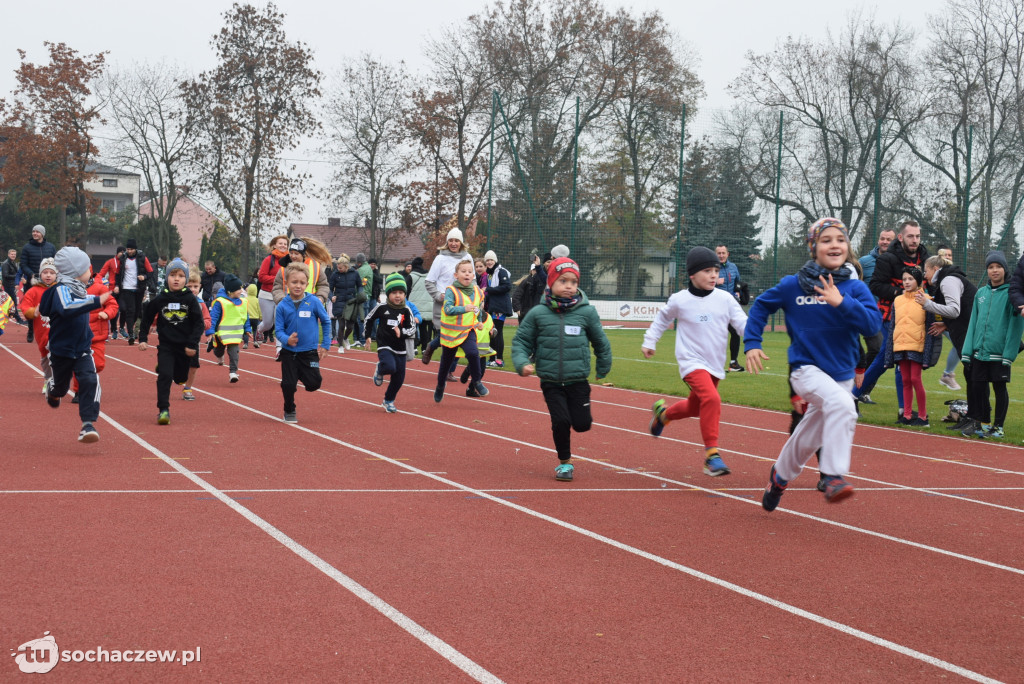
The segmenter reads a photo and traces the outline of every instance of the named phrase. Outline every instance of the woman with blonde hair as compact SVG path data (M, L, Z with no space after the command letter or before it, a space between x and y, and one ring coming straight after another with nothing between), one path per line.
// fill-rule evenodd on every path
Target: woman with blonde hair
M344 353L346 349L350 348L349 334L357 331L357 323L361 309L358 295L366 296L361 284L361 279L357 271L351 267L349 257L343 254L337 261L337 269L331 277L330 283L334 317L338 324L338 353Z

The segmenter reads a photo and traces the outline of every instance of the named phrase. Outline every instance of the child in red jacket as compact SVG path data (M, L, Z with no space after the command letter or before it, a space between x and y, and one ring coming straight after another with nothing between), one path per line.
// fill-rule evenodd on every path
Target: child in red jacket
M52 378L48 352L49 324L48 318L37 314L37 310L43 295L57 280L57 269L53 258L47 258L42 260L37 280L27 290L21 300L21 310L26 319L30 321L33 327L33 335L41 356L40 366L43 372L44 379L43 394L46 390L46 382Z
M90 312L89 323L93 333L91 347L97 375L105 368L105 344L108 338L110 321L115 320L119 310L118 304L115 297L110 297L102 308ZM87 293L98 297L111 290L94 273L87 286ZM75 394L72 403L79 403L79 388L77 377L73 377L72 388Z

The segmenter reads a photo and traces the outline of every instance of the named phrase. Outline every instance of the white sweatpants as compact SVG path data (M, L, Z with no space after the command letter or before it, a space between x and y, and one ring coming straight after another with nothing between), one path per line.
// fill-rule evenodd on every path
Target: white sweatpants
M823 474L844 476L849 472L853 439L858 416L855 401L851 393L854 380L837 382L816 366L802 366L790 374L790 381L795 392L809 404L803 418L784 446L776 462L776 472L781 479L791 481L798 477L804 466L820 447L821 451L819 469Z

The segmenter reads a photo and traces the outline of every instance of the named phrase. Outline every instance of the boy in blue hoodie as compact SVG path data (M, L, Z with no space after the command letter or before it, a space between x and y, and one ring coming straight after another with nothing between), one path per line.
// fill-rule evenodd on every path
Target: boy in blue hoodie
M50 322L49 349L50 366L53 374L46 388L46 401L52 408L59 408L61 398L67 394L73 375L77 378L79 389L79 414L83 424L78 439L82 443L93 443L99 440L99 434L92 424L100 417L99 384L91 346L93 334L89 321L89 312L103 306L112 294L107 292L99 296L89 295L85 289L91 275L90 258L81 250L75 247L65 247L58 251L54 259L58 273L57 282L43 294L39 307L39 314L48 317Z
M788 483L800 474L808 460L820 449L819 465L822 475L826 501L834 503L853 495L853 488L843 477L849 470L857 413L851 390L860 353L859 336L873 336L881 327L881 315L869 288L860 279L852 279L846 265L849 253L849 236L845 225L836 218L822 218L810 227L807 242L811 257L797 274L784 277L779 284L759 296L750 311L744 335L747 370L758 374L766 357L762 348L763 331L770 315L781 308L785 314L787 331L791 340L788 355L791 388L808 404L804 416L787 441L770 473L769 483L763 495L762 507L769 512L776 508Z
M229 381L236 384L239 380L238 371L239 350L244 337L252 333L249 321L247 303L242 297L242 281L233 274L227 274L224 279L223 287L219 290L210 309L211 325L205 334L213 337L212 342L215 356L219 359L219 365L223 365L223 358L226 352L229 359Z
M331 338L331 323L325 307L318 297L306 291L309 275L309 268L303 263L292 263L287 265L282 277L288 294L277 306L275 312L275 334L282 348L278 357L282 374L281 386L284 399L284 423L297 423L295 398L297 383L301 380L307 392L313 392L320 388L322 380L318 363L329 353Z

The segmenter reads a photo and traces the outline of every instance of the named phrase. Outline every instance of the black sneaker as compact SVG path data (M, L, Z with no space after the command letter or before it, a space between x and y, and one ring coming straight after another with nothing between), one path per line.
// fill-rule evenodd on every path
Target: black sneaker
M871 399L870 394L864 394L859 397L858 402L868 405L875 405L878 403Z
M929 420L918 417L911 419L908 424L909 426L916 427L930 427Z
M769 484L766 488L762 497L762 506L766 511L770 512L776 509L789 482L779 478L776 472L775 466L773 465L770 472Z
M911 423L911 419L905 417L902 413L898 415L896 422L897 425L902 425L909 426Z
M445 388L442 386L436 386L433 396L435 402L440 403L443 399Z
M72 405L73 404L79 404L80 402L79 395L75 394L71 400Z
M827 480L827 476L823 474L819 473L819 479L817 483L816 488L819 492L825 492L826 488Z
M946 428L947 430L954 431L961 431L973 420L965 416L961 416L957 422L953 425Z
M961 429L961 434L965 436L974 436L981 428L981 423L978 421L973 419L969 419L968 423Z
M85 422L82 426L78 439L78 441L85 443L96 443L99 439L99 434L90 422Z
M286 412L283 419L285 423L294 424L298 422L296 412Z
M466 390L466 396L469 397L477 398L481 396L476 390L474 385L470 385Z
M46 400L49 406L53 408L59 408L60 404L60 398L56 397L51 394L52 388L52 383L47 383L46 390Z
M733 360L730 363L728 370L731 372L743 372L746 370L741 366L739 365L737 361Z

